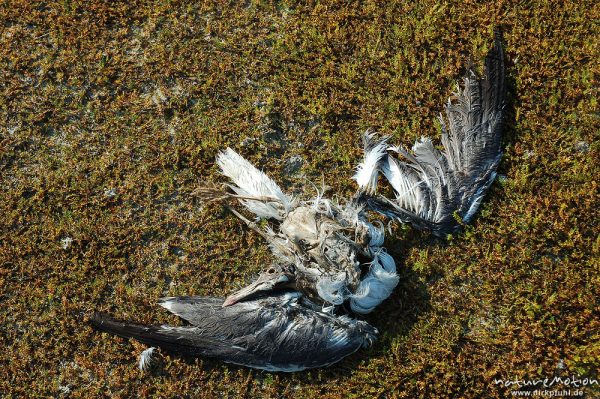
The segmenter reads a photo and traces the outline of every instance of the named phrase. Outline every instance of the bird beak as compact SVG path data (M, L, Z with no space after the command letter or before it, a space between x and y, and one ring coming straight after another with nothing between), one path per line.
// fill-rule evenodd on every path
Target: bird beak
M227 297L222 306L225 307L230 306L245 299L248 299L263 292L271 291L279 286L283 286L291 280L286 274L272 274L262 273L256 281Z

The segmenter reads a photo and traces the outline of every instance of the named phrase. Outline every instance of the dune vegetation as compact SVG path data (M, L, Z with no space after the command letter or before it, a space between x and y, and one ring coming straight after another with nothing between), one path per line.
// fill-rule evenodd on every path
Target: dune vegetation
M597 378L600 364L600 271L599 130L598 84L600 39L598 3L578 1L481 1L307 2L221 2L64 0L55 2L7 0L0 3L0 188L0 397L152 397L503 398L512 392L494 380L522 380L574 376ZM377 343L330 368L290 374L271 373L222 364L210 359L186 360L165 355L152 373L139 372L136 360L144 345L95 332L84 322L91 312L99 310L147 324L179 322L155 304L159 297L181 295L224 296L245 283L272 259L261 239L218 204L203 205L193 193L203 181L223 182L214 163L217 152L229 146L260 167L291 193L309 196L325 181L330 196L349 197L356 189L351 177L361 154L361 134L368 128L393 137L391 142L411 145L421 134L439 138L438 114L470 61L480 68L497 26L503 29L510 88L501 175L492 187L474 223L445 241L396 224L385 242L397 262L401 281L392 297L365 318L381 331ZM581 388L588 399L600 393L597 386Z

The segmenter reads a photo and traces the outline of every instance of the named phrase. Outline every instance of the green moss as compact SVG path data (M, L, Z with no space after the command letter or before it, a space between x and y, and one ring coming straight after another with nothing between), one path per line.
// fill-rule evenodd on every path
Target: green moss
M244 5L188 4L178 1L118 3L76 0L56 2L11 1L0 4L0 183L2 190L0 229L0 391L7 397L182 397L506 397L492 380L552 377L561 358L565 367L560 373L599 377L597 299L599 295L598 175L598 39L593 22L599 7L544 0L533 2L366 2L361 8L334 2L304 6L289 2L250 2ZM436 118L468 59L480 60L488 49L496 24L504 27L512 90L512 108L500 173L506 177L494 185L474 225L443 243L405 227L396 227L387 244L398 263L402 281L393 296L367 319L381 330L380 342L331 368L283 376L224 365L206 358L191 362L167 356L153 375L141 375L134 364L142 345L94 332L83 323L84 315L99 309L147 323L177 322L153 303L163 295L225 295L271 260L261 240L218 206L201 207L192 193L205 180L221 181L213 162L217 151L231 145L293 191L322 179L343 197L353 193L352 169L360 154L361 134L368 127L393 136L395 142L409 144L422 135L440 136ZM305 161L296 175L285 174L286 160L298 155ZM73 239L65 249L60 240Z

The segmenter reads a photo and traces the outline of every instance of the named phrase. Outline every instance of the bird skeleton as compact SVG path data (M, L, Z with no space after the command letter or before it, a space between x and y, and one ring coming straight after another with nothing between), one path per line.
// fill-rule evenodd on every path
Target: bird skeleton
M278 282L272 286L252 284L227 298L225 305L229 305L264 291L265 287L295 288L299 286L304 288L303 292L313 301L326 306L343 304L348 299L353 312L368 313L389 295L398 282L395 264L383 248L383 228L378 228L368 221L361 205L353 201L340 205L320 195L310 201L302 201L288 197L275 182L231 149L227 149L216 157L222 173L233 182L227 186L231 191L230 196L241 195L238 201L258 218L270 220L272 224L262 230L255 224L233 209L232 212L263 237L268 243L279 265L293 265L294 272L283 279L269 267L261 276L261 281L270 278ZM214 197L204 197L209 200L216 198L228 198L227 192L213 192ZM382 264L378 261L383 257L387 260ZM364 274L362 268L370 269ZM370 278L362 279L366 274Z

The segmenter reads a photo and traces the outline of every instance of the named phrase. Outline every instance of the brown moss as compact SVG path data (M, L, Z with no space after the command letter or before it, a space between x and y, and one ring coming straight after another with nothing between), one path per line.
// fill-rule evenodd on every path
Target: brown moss
M133 397L504 397L508 391L495 387L494 378L536 378L563 373L598 377L599 220L598 183L598 37L594 23L599 7L547 0L534 2L402 2L351 7L342 2L307 5L253 2L243 5L190 5L183 2L11 1L0 4L0 178L2 193L0 227L0 390L6 397ZM512 84L512 120L507 129L501 173L507 178L495 184L474 225L444 244L409 229L397 228L388 243L399 264L402 281L395 294L369 319L383 334L373 349L363 351L331 368L283 376L229 366L205 358L192 362L166 357L161 368L151 375L140 375L134 361L142 346L91 331L82 321L84 314L99 309L144 322L175 322L153 304L163 295L224 295L270 260L263 242L216 205L202 210L192 194L200 181L219 178L212 162L218 150L230 145L295 191L321 177L343 196L354 190L350 177L360 150L360 132L369 127L394 136L394 142L409 143L421 135L437 135L434 121L467 59L480 60L490 44L495 25L504 27ZM295 155L305 160L296 175L285 175L286 162ZM556 370L562 358L566 369Z

